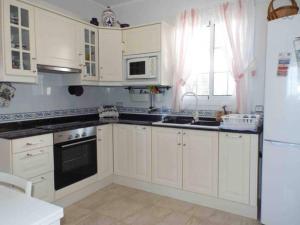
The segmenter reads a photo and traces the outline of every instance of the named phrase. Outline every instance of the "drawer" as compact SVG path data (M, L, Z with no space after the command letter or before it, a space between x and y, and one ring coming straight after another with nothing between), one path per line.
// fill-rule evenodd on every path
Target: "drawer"
M39 198L37 199L43 200L48 202L52 202L54 199L54 174L55 173L51 172L33 178L29 180L32 182L32 197Z
M44 148L36 149L25 152L18 153L13 155L13 174L22 177L26 179L34 177L48 172L53 171L53 148L54 147L50 146Z
M39 148L49 146L53 146L53 134L44 134L46 135L42 135L18 139L12 141L12 151L13 153L17 153Z

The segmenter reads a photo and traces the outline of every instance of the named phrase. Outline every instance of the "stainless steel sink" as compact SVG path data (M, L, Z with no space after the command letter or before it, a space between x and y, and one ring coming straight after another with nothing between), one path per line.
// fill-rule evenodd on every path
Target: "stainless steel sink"
M153 123L153 125L168 126L182 127L191 128L201 128L217 130L219 129L220 123L215 120L215 118L202 118L198 121L194 121L193 118L193 117L173 116L167 116L161 121Z

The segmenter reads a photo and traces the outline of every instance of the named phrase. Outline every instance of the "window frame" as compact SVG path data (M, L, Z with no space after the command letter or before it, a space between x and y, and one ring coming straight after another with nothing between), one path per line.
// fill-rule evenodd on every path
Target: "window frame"
M236 96L235 94L229 95L214 95L214 90L215 86L214 82L215 78L215 40L216 30L215 32L216 27L215 23L209 22L209 24L207 25L210 29L210 61L209 82L209 95L198 95L197 92L199 106L201 106L201 104L208 104L212 106L227 105L233 105L233 107L236 103Z

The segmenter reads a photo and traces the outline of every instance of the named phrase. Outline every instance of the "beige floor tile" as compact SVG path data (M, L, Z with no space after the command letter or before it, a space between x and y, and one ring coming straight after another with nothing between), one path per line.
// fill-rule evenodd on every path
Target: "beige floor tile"
M79 206L73 205L64 209L64 216L62 220L62 224L65 225L74 224L74 223L79 221L79 220L84 218L88 216L91 212L91 210L86 209L78 207Z
M148 192L140 191L139 191L128 197L131 199L135 201L140 203L147 204L151 205L156 203L164 197Z
M194 205L190 203L178 200L165 197L161 197L163 198L154 204L157 205L157 206L172 209L174 211L180 212L184 213L189 211L190 210L194 207Z
M105 189L103 191L109 194L115 194L117 195L129 197L134 194L138 192L138 190L136 189L131 188L124 186L118 185L112 184L114 185L111 185Z
M189 209L186 213L193 216L198 218L204 220L208 218L213 215L216 211L215 209L210 208L202 206L194 205L194 206L190 211Z
M115 193L112 193L104 191L99 191L95 193L82 200L75 204L76 205L80 207L88 209L93 210L98 207L108 202L111 202L118 199L122 198L122 195L120 195L114 192Z
M190 216L187 215L179 212L172 212L171 214L166 217L160 222L156 225L184 225L189 221L190 217Z
M129 199L130 198L121 198L123 199L116 200L105 204L97 208L96 211L104 215L109 216L116 219L123 219L135 213L145 207L145 205L134 201Z
M156 206L152 206L145 208L130 216L123 220L124 222L125 223L129 225L151 225L156 224L162 220L163 218L172 213L172 212L170 209L158 207Z
M114 219L100 214L96 212L94 212L92 213L86 217L80 220L75 224L73 225L111 225L116 223L119 222Z
M194 216L190 218L186 224L187 225L202 225L203 220L197 217L194 217Z

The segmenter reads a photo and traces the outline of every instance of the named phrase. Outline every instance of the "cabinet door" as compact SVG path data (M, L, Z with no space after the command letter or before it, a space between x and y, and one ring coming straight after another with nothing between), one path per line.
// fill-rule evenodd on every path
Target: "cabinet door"
M5 61L6 73L10 75L27 76L37 76L36 59L35 32L34 12L34 8L26 4L13 0L4 1L4 22L5 56Z
M54 174L55 173L51 172L33 178L29 180L32 182L32 197L39 198L37 199L43 200L49 202L53 202L54 200Z
M101 179L111 175L113 174L113 154L112 125L105 125L103 126L99 126L97 129L97 144L98 170L98 174Z
M217 197L218 185L218 132L202 131L183 130L183 189L185 190Z
M161 24L153 24L155 25L140 26L142 27L132 28L128 28L130 29L123 30L123 39L125 47L124 51L124 55L141 54L149 53L153 52L157 52L161 51Z
M81 69L80 62L80 54L79 50L80 46L80 42L79 37L81 29L81 24L63 16L44 10L40 9L36 9L36 32L37 54L37 60L38 64L72 68Z
M130 125L116 124L113 127L114 150L114 172L116 175L125 176L130 176L131 174L131 167L130 163L131 159L130 158L133 145L133 139L134 131L133 126Z
M100 81L109 81L114 82L123 80L122 67L122 32L121 30L99 29L99 51L100 73Z
M157 184L169 186L177 188L182 188L182 129L160 128L153 127L152 130L152 182Z
M219 144L219 197L224 199L238 202L248 204L250 196L249 190L250 184L250 147L251 149L250 135L243 134L229 133L220 133Z
M81 61L82 69L82 80L93 81L98 81L99 79L98 58L98 33L97 29L94 28L89 26L83 26L81 33L81 49L80 53L82 62Z
M143 126L135 126L133 140L132 157L129 158L132 160L131 166L132 164L132 176L133 178L145 181L151 182L151 127Z

